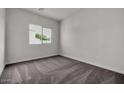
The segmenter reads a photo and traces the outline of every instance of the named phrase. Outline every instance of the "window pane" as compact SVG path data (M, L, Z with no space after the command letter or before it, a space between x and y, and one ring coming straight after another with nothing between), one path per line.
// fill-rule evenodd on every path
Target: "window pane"
M42 43L41 40L36 38L36 34L39 34L37 33L41 34L41 31L40 33L36 31L29 31L29 44L41 44Z
M36 25L30 24L29 27L29 44L42 44L42 38L41 40L42 32L42 27L38 25Z
M47 28L43 28L43 37L42 35L43 44L46 44L51 43L51 29Z

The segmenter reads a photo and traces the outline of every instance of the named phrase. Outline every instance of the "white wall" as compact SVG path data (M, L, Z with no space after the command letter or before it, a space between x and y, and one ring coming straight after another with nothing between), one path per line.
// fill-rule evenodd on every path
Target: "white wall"
M59 24L58 22L51 19L50 19L36 15L34 14L21 9L7 9L7 15L6 19L7 27L6 26L7 31L6 36L7 34L6 41L6 64L16 63L19 62L23 61L28 60L39 58L45 57L49 56L58 55L58 44ZM52 44L40 45L29 45L29 24L34 24L41 25L45 27L52 28Z
M124 73L124 9L82 9L80 12L71 17L64 20L61 24L61 34L60 32L61 38L61 54L68 57L72 58L95 65L108 69L116 71L122 73Z
M5 48L5 9L0 8L0 76L4 67L4 56L5 52L4 54Z

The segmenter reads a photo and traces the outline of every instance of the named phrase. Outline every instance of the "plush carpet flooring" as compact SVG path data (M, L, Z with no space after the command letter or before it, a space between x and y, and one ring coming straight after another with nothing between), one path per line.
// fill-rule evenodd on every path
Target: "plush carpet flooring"
M6 66L0 78L0 83L3 84L119 84L124 83L124 75L117 73L104 69L94 66L81 62L64 57L60 56L54 56L56 57L52 57L40 59L39 60L23 62L9 65Z

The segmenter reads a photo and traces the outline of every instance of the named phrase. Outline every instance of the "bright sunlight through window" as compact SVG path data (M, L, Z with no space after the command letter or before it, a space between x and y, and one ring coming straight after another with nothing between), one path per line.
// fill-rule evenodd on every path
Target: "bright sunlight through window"
M30 24L29 27L29 44L50 44L51 42L51 35L52 29L48 28L43 28L42 26L38 25Z

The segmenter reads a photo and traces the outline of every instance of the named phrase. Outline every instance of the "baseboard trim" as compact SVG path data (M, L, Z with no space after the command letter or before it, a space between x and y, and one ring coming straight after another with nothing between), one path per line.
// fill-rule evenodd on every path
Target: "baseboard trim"
M72 59L78 61L91 65L104 69L117 73L122 74L124 74L124 72L116 69L110 68L112 67L102 66L98 64L94 64L90 62L88 62L84 60L78 58L65 55L61 54L61 56Z
M52 57L59 56L59 54L54 54L56 55L51 55L40 57L33 58L21 60L14 61L8 62L7 61L5 65L9 65L14 64L25 62L32 61L40 60L46 58Z
M112 67L102 66L98 64L95 64L91 62L88 62L84 60L78 58L65 55L61 54L54 54L56 55L51 55L47 56L34 58L30 59L21 60L9 62L6 64L4 65L15 64L24 62L33 61L40 60L46 58L58 56L62 56L68 58L78 61L91 65L96 66L100 68L105 69L112 71L116 73L124 74L124 72L116 69L110 68ZM5 65L4 67L1 69L4 69ZM1 71L0 75L2 73Z

